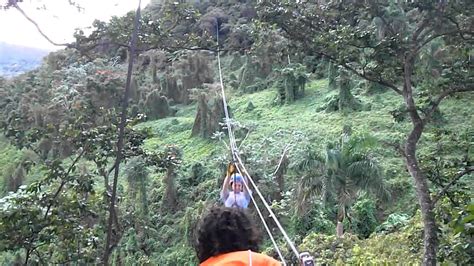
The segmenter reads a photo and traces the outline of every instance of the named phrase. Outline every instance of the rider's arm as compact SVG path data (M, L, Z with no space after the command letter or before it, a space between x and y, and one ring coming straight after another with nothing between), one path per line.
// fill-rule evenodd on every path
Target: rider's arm
M222 185L220 196L221 196L221 199L225 201L227 198L229 194L229 188L228 190L229 181L230 177L227 175Z

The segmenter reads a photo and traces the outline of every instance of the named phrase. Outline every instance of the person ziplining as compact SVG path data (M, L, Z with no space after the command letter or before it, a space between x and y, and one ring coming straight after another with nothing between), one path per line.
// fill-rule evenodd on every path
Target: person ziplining
M244 176L237 172L236 168L234 164L230 163L227 172L226 176L222 185L221 193L220 194L220 198L223 203L225 207L233 207L246 209L251 201L251 196L252 191L245 186L244 183L248 184L248 179Z

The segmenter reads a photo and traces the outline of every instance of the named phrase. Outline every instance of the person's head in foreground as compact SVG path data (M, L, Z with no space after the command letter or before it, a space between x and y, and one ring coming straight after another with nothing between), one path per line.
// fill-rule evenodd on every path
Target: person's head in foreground
M219 207L216 206L211 208L208 212L204 214L198 224L196 232L195 245L196 252L201 265L249 265L251 260L253 265L281 265L279 262L268 256L256 253L259 249L259 245L261 241L261 234L257 229L255 223L246 212L245 210L237 208Z

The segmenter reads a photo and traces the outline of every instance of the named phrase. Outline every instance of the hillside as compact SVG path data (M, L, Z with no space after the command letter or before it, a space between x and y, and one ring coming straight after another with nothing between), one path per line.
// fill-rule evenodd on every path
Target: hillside
M223 184L227 168L234 159L240 159L257 186L250 186L256 201L246 211L256 221L247 223L245 231L255 244L245 243L239 250L253 249L278 259L277 251L267 235L259 236L266 221L288 265L299 265L296 251L289 248L275 221L265 212L261 220L255 208L264 208L257 187L300 252L309 251L321 265L370 264L472 265L474 261L472 255L474 146L473 81L468 10L474 6L463 1L422 2L379 1L353 2L347 5L332 1L211 1L153 1L140 13L131 12L106 22L94 21L89 35L76 31L74 47L53 52L35 69L0 82L0 264L161 265L195 265L205 260L196 255L196 247L211 249L212 256L227 252L242 238L218 233L206 240L197 240L199 219L214 206L221 206L220 192L236 190L243 183ZM231 120L224 123L225 111L217 60L222 63L222 76ZM135 54L129 42L137 14L141 14ZM206 223L212 232L222 232L215 227L235 228L234 218L220 224ZM227 127L234 131L237 152L231 153ZM15 53L2 53L2 60L18 60ZM38 51L25 52L23 58L34 58Z
M397 123L390 114L392 107L398 105L398 97L389 91L372 96L360 89L356 97L371 106L370 110L345 114L321 110L327 99L334 95L334 91L327 88L327 80L317 80L310 83L304 98L290 105L275 104L277 90L267 90L250 94L231 92L228 103L233 112L233 116L241 125L253 128L241 148L247 159L258 167L264 166L269 169L248 169L260 179L259 184L264 191L270 192L276 184L270 173L277 169L278 159L285 145L291 142L300 141L292 147L288 157L291 165L295 165L308 152L305 148L309 146L319 153L323 153L326 144L340 138L343 125L351 125L355 134L369 133L380 140L394 140L405 134L409 127L409 122ZM157 219L163 222L177 220L187 216L206 205L211 205L218 200L223 165L229 151L222 142L217 140L212 141L191 137L192 124L196 114L196 105L178 110L177 116L141 123L135 127L142 129L148 128L154 135L145 142L145 149L154 150L167 145L177 145L183 152L183 169L187 169L178 178L177 186L182 198L201 199L193 205L182 206L185 211ZM407 221L392 226L394 217L417 217L416 225L410 229L419 228L419 218L416 207L413 203L416 199L411 178L407 172L402 159L391 146L381 145L373 154L381 164L391 192L391 199L388 203L376 202L378 223L388 226L404 227ZM391 262L390 256L405 256L404 261L414 262L420 254L420 239L415 239L416 231L407 231L402 234L375 235L367 240L340 243L344 248L329 253L321 257L319 261L331 263L337 257L345 261L351 256L346 252L351 249L359 255L351 258L353 262L365 262L369 259L375 262ZM464 106L469 105L473 97L460 99L450 99L441 106L443 116L449 123L442 126L461 133L466 130L466 117L470 123L474 123L474 117ZM338 241L332 238L312 235L303 241L301 248L317 252L321 252ZM182 236L178 234L171 238L176 240L163 245L163 263L172 263L174 254L182 250L173 248L180 245L175 241ZM426 133L422 141L425 152L436 148L435 134ZM284 219L295 211L295 208L285 209L285 201L274 205L278 215ZM285 177L289 185L288 191L295 192L299 176L291 171ZM199 180L191 180L195 165L202 165L204 174ZM386 246L397 244L397 255L386 253L381 242L386 242ZM299 229L297 225L287 221L286 225L296 236ZM255 163L259 156L267 156L270 163ZM314 216L305 222L309 224L325 222ZM414 244L410 252L405 237L411 238ZM312 230L325 231L324 226L314 224ZM169 228L160 230L161 234L170 234ZM154 176L155 184L159 184L161 176ZM255 108L248 109L250 102ZM194 189L186 184L195 184ZM271 245L268 241L268 249L271 250ZM294 193L287 200L293 199Z

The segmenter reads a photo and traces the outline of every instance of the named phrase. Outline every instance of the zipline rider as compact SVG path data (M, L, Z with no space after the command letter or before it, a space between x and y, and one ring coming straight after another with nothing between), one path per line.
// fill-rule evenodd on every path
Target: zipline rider
M235 165L230 164L228 168L227 174L222 186L221 193L220 192L221 201L224 203L225 207L233 207L246 209L249 204L251 199L250 195L252 191L247 189L247 186L244 185L244 182L248 183L247 179L238 173L236 173Z

